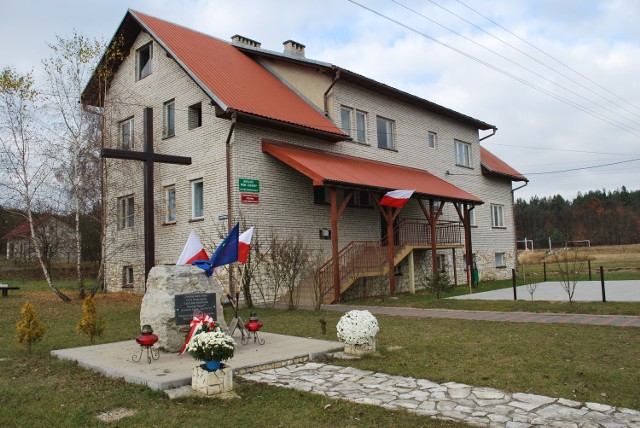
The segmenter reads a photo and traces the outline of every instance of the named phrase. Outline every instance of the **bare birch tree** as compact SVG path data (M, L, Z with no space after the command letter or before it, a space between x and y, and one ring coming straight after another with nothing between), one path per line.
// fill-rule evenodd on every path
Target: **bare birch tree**
M0 185L7 200L13 207L23 211L30 227L30 236L38 260L48 285L64 302L72 300L54 285L37 241L34 223L34 209L38 201L42 203L51 197L51 189L46 189L52 174L52 168L48 146L40 133L36 111L38 94L34 86L34 80L31 73L21 75L11 68L6 66L0 73L0 162L2 162Z
M78 294L82 300L85 296L85 289L82 271L82 251L81 218L83 214L89 212L99 197L100 178L99 167L100 133L95 131L100 127L99 116L87 111L80 102L80 97L103 50L102 44L95 40L91 40L75 32L72 37L67 39L57 36L56 43L48 45L51 50L51 56L43 61L50 96L47 105L53 119L52 126L56 141L53 145L57 163L56 176L63 184L70 199L69 211L74 213L76 255L76 267Z

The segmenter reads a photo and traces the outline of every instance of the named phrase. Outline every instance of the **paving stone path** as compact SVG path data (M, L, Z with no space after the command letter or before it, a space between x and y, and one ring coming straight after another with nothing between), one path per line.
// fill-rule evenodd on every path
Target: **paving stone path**
M358 403L376 405L391 409L403 409L430 417L458 421L477 426L519 428L540 426L549 427L595 428L599 427L614 428L640 428L640 411L593 403L583 403L570 400L523 393L510 393L491 388L477 387L451 382L440 384L423 379L418 379L318 363L303 363L242 375L245 379L319 394L330 398L341 399Z

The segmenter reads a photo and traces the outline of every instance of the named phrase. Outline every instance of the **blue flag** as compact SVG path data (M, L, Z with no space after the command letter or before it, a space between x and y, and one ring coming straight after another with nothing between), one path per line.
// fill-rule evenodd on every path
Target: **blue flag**
M210 260L195 260L192 264L206 270L207 276L211 276L214 268L237 261L238 259L239 224L237 222L231 231L219 246L217 247Z

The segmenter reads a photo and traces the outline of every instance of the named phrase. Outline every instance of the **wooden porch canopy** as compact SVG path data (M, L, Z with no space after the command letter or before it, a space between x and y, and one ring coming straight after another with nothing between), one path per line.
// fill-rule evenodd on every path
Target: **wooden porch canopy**
M435 176L424 170L325 151L311 149L284 143L262 140L262 151L271 155L311 179L314 186L326 186L330 188L332 238L332 257L335 262L334 274L335 282L339 282L337 261L338 253L338 235L337 224L353 193L348 191L342 204L338 208L335 188L369 190L387 222L390 233L392 237L392 223L400 211L379 205L380 193L398 189L415 189L413 198L417 200L431 227L435 229L437 219L442 212L442 204L436 213L431 203L426 209L422 200L449 202L453 203L464 226L465 232L465 245L467 252L467 279L470 280L471 253L471 240L469 218L469 212L474 206L484 203L479 198ZM395 287L395 279L390 268L390 287L393 294ZM393 239L389 243L390 263L393 263ZM337 294L339 294L339 284L334 284ZM432 250L435 260L435 241Z

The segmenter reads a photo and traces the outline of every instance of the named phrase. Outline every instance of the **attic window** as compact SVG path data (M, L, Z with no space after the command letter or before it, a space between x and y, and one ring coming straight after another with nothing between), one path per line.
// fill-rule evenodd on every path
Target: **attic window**
M137 66L137 81L144 78L151 74L152 68L152 44L150 43L137 50L136 54Z

